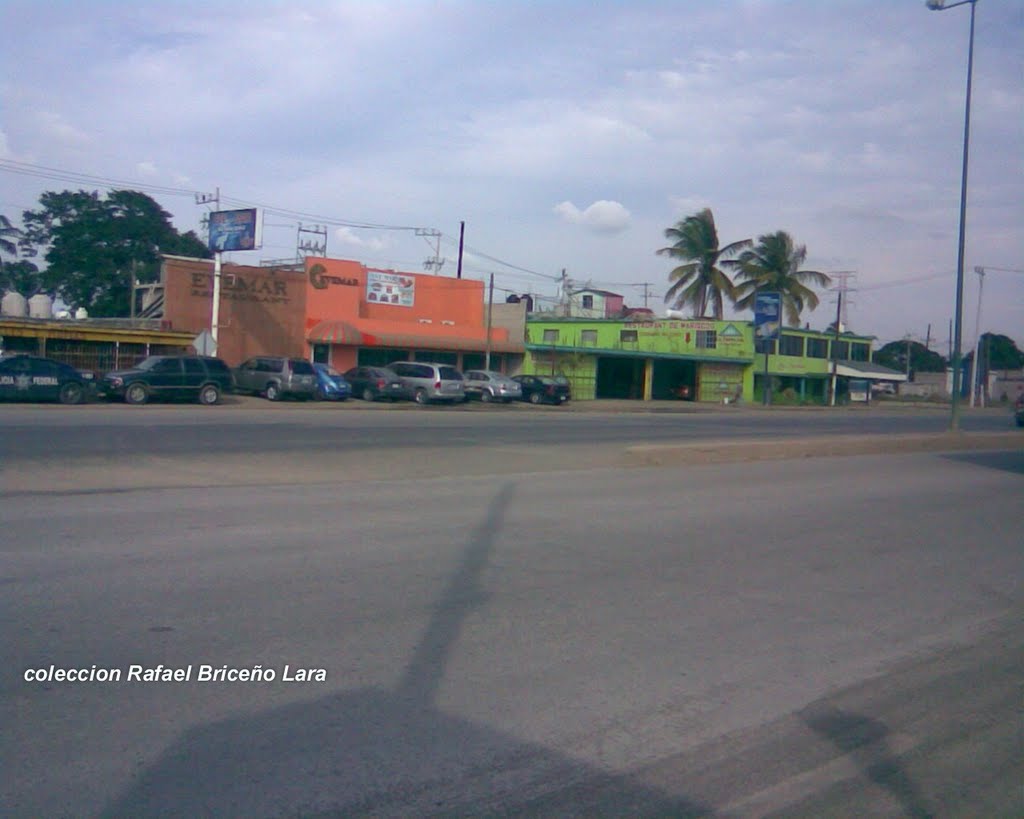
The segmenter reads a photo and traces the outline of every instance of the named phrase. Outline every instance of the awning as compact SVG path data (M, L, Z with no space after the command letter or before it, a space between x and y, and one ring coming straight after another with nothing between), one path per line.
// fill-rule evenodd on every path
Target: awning
M908 380L906 374L871 362L837 361L836 375L853 378L870 379L879 381L904 382Z
M307 338L310 342L352 345L360 345L364 343L364 337L361 331L348 322L342 321L326 321L316 325L307 333Z
M328 343L358 346L399 348L417 350L460 351L485 352L487 348L486 339L449 334L426 335L373 328L364 328L348 321L335 320L320 322L308 331L307 340L312 343ZM525 353L525 343L506 340L492 339L490 346L491 352Z

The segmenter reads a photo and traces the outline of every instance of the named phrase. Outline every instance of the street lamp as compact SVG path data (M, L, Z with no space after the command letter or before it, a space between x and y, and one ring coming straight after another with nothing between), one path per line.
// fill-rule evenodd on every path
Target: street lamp
M955 316L954 344L951 360L953 369L950 426L950 430L955 432L959 429L960 415L961 356L962 336L962 312L964 277L964 260L969 144L971 90L976 0L962 0L947 5L945 0L926 0L927 8L934 11L942 11L966 4L970 6L970 26L966 94L959 224L959 230Z

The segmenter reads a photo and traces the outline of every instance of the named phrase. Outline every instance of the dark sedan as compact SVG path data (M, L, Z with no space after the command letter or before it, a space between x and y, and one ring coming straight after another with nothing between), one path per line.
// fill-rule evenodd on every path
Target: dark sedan
M367 401L405 399L410 397L409 391L395 372L385 367L359 366L351 369L344 373L345 380L351 385L352 395Z
M527 375L516 375L512 380L520 384L522 392L521 399L534 404L547 403L558 405L568 403L571 397L570 386L566 380L555 376Z
M92 373L80 371L65 363L51 359L37 356L15 354L0 358L0 400L15 401L58 401L65 404L80 404L94 391L94 377Z

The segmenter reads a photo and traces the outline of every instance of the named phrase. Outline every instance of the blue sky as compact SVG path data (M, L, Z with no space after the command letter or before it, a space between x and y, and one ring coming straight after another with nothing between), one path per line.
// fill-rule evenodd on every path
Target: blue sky
M825 271L856 271L848 301L849 326L884 342L910 335L946 353L953 310L969 7L929 13L922 0L675 2L117 2L63 3L0 0L5 45L0 59L0 211L14 221L46 190L103 188L102 181L145 190L161 202L181 229L197 228L203 212L192 193L220 190L225 206L266 205L264 250L235 257L243 263L295 255L297 225L328 224L328 254L386 268L421 271L436 242L411 230L357 228L362 225L440 230L441 275L455 275L460 220L467 224L464 275L483 278L494 271L499 291L553 295L562 268L575 281L622 292L630 305L661 309L671 263L656 255L666 227L705 206L713 208L723 243L783 229L808 248L808 267ZM979 266L987 267L981 329L1008 334L1024 348L1024 273L1024 255L1024 5L1017 0L978 0L965 287L964 348L974 340ZM835 295L824 292L819 310L804 316L812 327L825 327L834 317ZM73 172L57 180L39 167Z

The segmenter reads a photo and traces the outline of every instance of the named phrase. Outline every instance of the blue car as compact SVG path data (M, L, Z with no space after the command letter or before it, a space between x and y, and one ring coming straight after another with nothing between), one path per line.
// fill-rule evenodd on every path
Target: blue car
M351 395L351 386L341 374L328 365L320 363L313 364L317 379L316 400L346 401Z

